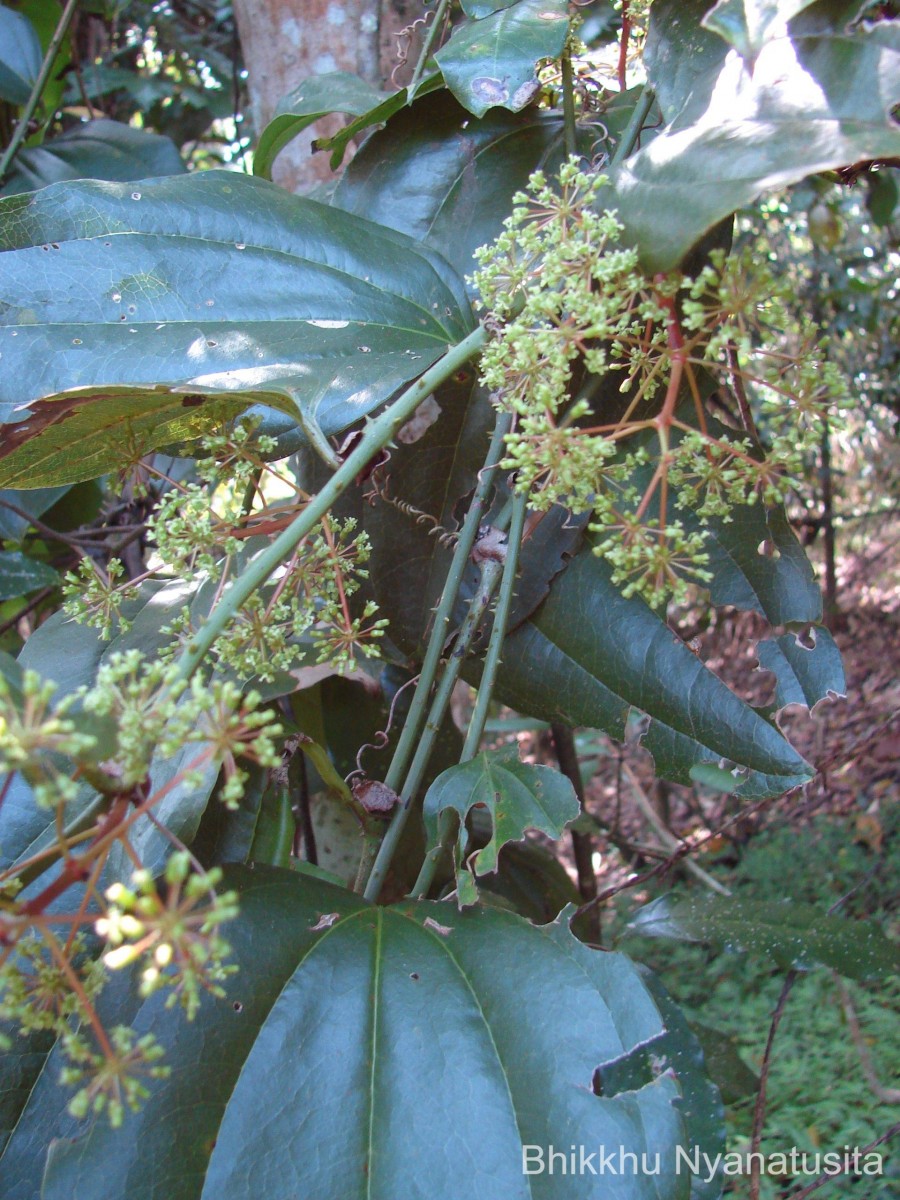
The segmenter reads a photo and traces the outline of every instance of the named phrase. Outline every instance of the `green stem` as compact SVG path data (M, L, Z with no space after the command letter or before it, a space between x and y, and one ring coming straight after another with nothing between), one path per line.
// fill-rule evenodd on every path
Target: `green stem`
M502 565L492 559L483 564L478 588L464 620L434 697L422 735L401 792L401 802L396 809L390 825L376 857L363 895L367 900L376 901L410 814L414 799L429 759L434 741L449 703L451 694L459 676L462 664L475 633L487 610L502 573Z
M42 63L41 68L22 111L11 139L0 161L0 181L4 180L16 153L27 135L28 127L48 79L59 48L66 35L68 28L77 6L78 0L68 0L50 42Z
M432 688L443 652L458 591L475 540L502 451L504 438L511 428L511 415L501 412L497 418L485 465L479 474L479 481L461 530L436 612L419 679L404 726L384 783L395 792L399 789L418 740Z
M439 0L434 13L434 18L427 31L425 39L411 78L407 88L407 103L411 103L414 98L427 62L427 60L439 29L443 24L446 12L449 6L449 0Z
M567 156L571 158L577 155L577 139L574 94L574 77L571 56L567 49L561 60L564 125L565 148Z
M643 89L637 101L631 117L610 163L611 167L617 166L629 156L635 147L640 136L645 121L656 98L655 90L647 83Z
M512 499L512 510L506 557L493 624L476 702L469 725L460 761L465 762L476 755L488 715L489 706L501 658L501 654L514 593L519 556L527 509L527 495L515 492Z
M527 496L515 492L513 497L508 545L492 629L476 703L469 725L460 760L462 764L476 755L488 714L490 701L495 681L513 597L518 562L527 509ZM427 855L410 895L414 900L427 894L438 866L454 837L454 831L449 830L436 848ZM459 829L459 836L463 836L465 830Z
M391 405L368 423L356 447L325 485L288 527L263 550L234 581L214 608L206 622L191 639L177 663L179 678L189 679L200 665L217 638L248 599L291 554L300 541L310 533L378 451L388 443L426 397L481 349L487 338L486 330L480 326L446 353Z

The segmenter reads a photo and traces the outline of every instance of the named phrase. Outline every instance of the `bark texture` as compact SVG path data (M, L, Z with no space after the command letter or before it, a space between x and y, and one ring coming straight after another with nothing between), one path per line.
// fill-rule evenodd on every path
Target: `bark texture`
M423 0L235 0L234 8L246 67L254 122L258 134L273 114L278 103L310 76L340 70L355 73L375 84L391 86L391 76L398 62L398 34L423 14ZM312 141L331 134L345 122L335 114L310 127L281 152L273 167L273 179L293 192L306 192L332 177L326 154L311 154ZM410 39L401 35L400 59L415 61L421 25L411 31L412 44L404 53L403 46ZM393 80L397 87L404 81L402 60Z

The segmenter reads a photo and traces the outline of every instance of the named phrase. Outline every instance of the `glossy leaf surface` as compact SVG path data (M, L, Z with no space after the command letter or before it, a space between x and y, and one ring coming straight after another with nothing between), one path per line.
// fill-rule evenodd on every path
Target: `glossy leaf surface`
M718 34L737 50L741 57L750 62L754 61L765 42L776 36L785 36L787 22L811 5L816 0L719 0L704 18L703 24Z
M447 85L458 99L470 112L480 117L491 108L498 106L515 111L525 107L538 91L536 64L540 59L558 57L562 52L569 29L568 6L563 0L520 0L479 20L463 23L435 56Z
M714 114L691 110L692 124L677 121L613 172L619 215L647 270L664 272L676 266L707 229L766 190L783 187L813 173L861 161L900 155L900 128L890 113L900 97L900 33L890 23L862 29L850 35L774 39L763 46L751 72L735 51L726 56L714 83L716 102ZM659 215L664 208L667 220L660 222Z
M691 767L702 762L737 764L750 770L737 792L744 796L777 794L810 778L810 768L775 728L717 678L641 599L625 599L612 583L608 566L588 552L581 552L551 586L549 596L531 619L507 637L497 692L511 706L542 719L603 729L621 741L631 707L651 718L642 742L654 757L657 771L666 778L689 783Z
M513 193L523 188L534 169L555 173L565 156L562 116L531 107L515 114L496 107L475 121L465 108L444 90L398 113L384 129L373 134L346 168L331 203L426 242L464 275L472 273L474 249L493 241L511 210ZM580 150L590 153L600 131L594 126L579 127ZM613 113L604 113L604 121L614 124Z
M226 883L241 891L241 914L227 932L241 970L228 981L226 999L205 1001L193 1025L165 1008L159 995L144 1003L133 1022L138 1030L155 1032L175 1069L117 1135L98 1123L73 1142L55 1144L44 1181L43 1199L112 1195L230 1200L261 1186L272 1200L302 1195L308 1200L395 1200L399 1196L452 1200L464 1194L569 1200L609 1195L603 1176L523 1175L523 1146L570 1145L573 1128L590 1149L604 1142L671 1161L684 1136L678 1086L668 1074L625 1092L598 1097L590 1091L594 1071L662 1035L665 1024L635 969L623 955L593 952L573 937L563 922L537 929L519 917L491 909L459 914L452 906L423 902L373 909L344 891L296 874L261 867L226 871ZM629 1200L687 1200L687 1175L630 1178ZM29 1160L20 1152L18 1129L7 1148L4 1176L23 1186L40 1178L44 1158L28 1140ZM23 1143L32 1131L39 1084L19 1121Z
M93 476L164 443L199 435L207 396L226 397L226 414L257 400L301 415L332 434L359 419L420 373L473 327L462 283L441 259L395 232L238 174L212 171L134 186L82 182L1 201L3 256L0 344L5 368L0 403L2 419L23 422L23 405L33 405L24 426L4 432L0 464L2 483L39 487Z
M390 97L358 76L347 72L335 71L309 78L279 103L271 119L262 131L254 153L254 174L270 179L272 164L282 149L301 132L320 118L334 112L359 116L379 106Z

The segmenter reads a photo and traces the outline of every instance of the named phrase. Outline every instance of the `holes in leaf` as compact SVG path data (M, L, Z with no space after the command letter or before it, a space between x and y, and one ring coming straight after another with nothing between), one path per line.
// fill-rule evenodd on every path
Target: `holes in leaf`
M233 1009L236 1013L242 1013L244 1007L241 1001L235 1000L232 1005Z
M799 632L796 636L796 640L799 646L806 650L811 651L815 649L817 637L815 628L811 626Z
M776 560L781 556L780 551L770 539L766 539L760 543L757 549L757 553L761 556Z

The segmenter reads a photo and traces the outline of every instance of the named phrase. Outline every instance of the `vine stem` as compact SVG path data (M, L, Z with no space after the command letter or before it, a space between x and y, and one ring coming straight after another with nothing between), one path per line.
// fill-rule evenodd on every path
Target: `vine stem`
M22 111L11 139L0 161L0 181L4 180L12 162L27 134L28 127L48 79L59 48L66 35L70 23L77 7L78 0L68 0L54 32L27 101Z
M395 792L399 789L416 746L448 633L454 605L477 533L501 455L504 439L511 427L512 416L501 412L497 418L485 465L479 474L479 481L460 533L432 626L420 675L400 738L384 781L386 786Z
M649 85L645 85L637 101L628 123L610 163L610 167L615 167L628 157L634 149L642 131L644 123L656 98L655 90Z
M501 659L501 653L513 597L519 556L527 510L527 496L523 493L513 493L509 538L490 638L476 701L459 761L465 763L475 756L484 730L495 680ZM410 895L413 899L423 897L430 888L436 869L447 847L446 843L453 835L449 830L437 847L427 855Z
M400 794L401 801L395 811L390 825L378 851L363 893L364 898L374 902L378 896L412 809L414 799L429 759L435 738L447 708L469 646L490 604L494 592L500 581L503 568L499 562L490 559L483 563L478 588L464 620L437 689L418 745Z
M428 57L439 29L443 24L446 12L449 6L449 0L439 0L434 13L434 18L427 31L420 54L417 61L410 81L407 86L407 103L411 103L414 98L427 62Z
M489 705L501 659L501 652L513 598L519 557L527 510L527 495L516 492L513 497L507 550L493 624L475 706L469 724L460 762L465 762L476 755L488 715Z
M632 24L628 11L628 0L623 0L622 9L622 22L617 70L617 75L620 91L625 91L627 84L626 76L627 68L627 58L628 46Z
M790 994L794 984L799 975L799 970L791 968L786 976L772 1017L760 1071L758 1093L755 1101L750 1152L751 1171L749 1185L749 1200L759 1200L761 1179L760 1175L759 1148L761 1143L766 1111L767 1087L772 1051L776 1035Z
M177 662L178 678L186 680L193 675L218 637L241 607L250 597L291 554L299 542L311 532L374 456L389 442L427 396L481 349L489 335L480 325L462 341L450 349L391 405L368 423L357 445L326 484L283 531L250 563L225 592L205 623L190 640Z
M577 137L574 95L574 76L571 55L568 50L561 58L562 94L564 118L564 132L566 153L569 158L577 156Z

